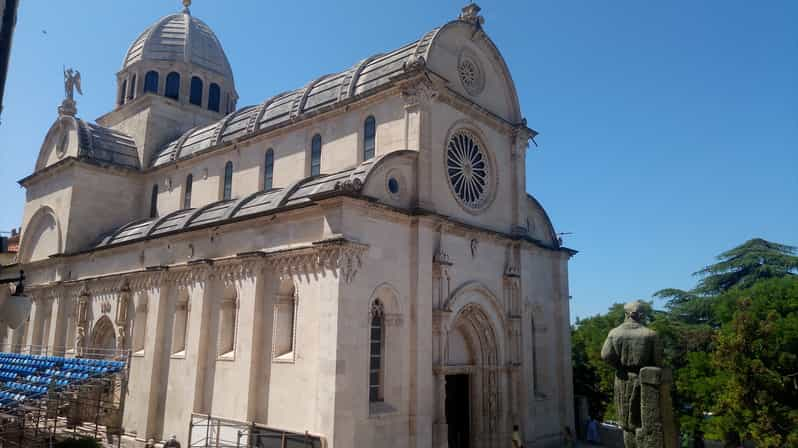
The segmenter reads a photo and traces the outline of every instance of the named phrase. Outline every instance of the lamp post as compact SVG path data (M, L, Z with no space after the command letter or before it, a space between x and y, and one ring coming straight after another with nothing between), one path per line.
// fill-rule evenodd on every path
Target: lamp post
M4 284L17 282L14 294L8 297L0 307L0 320L4 321L9 327L16 330L28 318L31 308L31 302L30 298L24 295L24 271L20 271L19 277L14 278L0 279L0 284Z

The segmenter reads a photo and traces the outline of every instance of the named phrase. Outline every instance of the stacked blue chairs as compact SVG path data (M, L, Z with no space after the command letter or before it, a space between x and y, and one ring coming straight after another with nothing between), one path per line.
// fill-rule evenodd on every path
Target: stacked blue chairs
M40 398L45 395L50 388L60 390L79 385L92 378L104 377L124 369L125 363L120 361L33 355L25 354L0 352L0 408L13 407L26 400Z

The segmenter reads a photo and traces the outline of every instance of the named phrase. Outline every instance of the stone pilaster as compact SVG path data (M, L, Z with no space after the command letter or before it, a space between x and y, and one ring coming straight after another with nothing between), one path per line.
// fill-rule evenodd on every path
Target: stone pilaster
M434 87L428 82L421 81L407 88L401 93L405 103L405 149L419 150L418 161L417 183L418 201L418 206L423 209L434 210L434 206L432 202L432 183L433 169L438 166L433 161L435 151L431 148L430 115L430 103L438 94Z
M56 357L65 355L67 323L71 299L69 296L62 291L56 290L51 312L51 324L52 328L49 335L47 344L49 347L49 352Z

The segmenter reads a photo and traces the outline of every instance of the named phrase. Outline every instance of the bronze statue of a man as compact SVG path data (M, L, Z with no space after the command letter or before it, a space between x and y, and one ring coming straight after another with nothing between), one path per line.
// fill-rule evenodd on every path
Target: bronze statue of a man
M623 323L610 331L604 343L601 353L601 358L615 369L614 390L614 401L620 425L624 432L624 447L629 448L645 448L636 446L636 430L642 426L641 419L641 384L639 376L642 368L647 367L660 367L662 362L662 350L655 332L642 324L643 315L642 302L635 301L626 304L624 308L626 317Z

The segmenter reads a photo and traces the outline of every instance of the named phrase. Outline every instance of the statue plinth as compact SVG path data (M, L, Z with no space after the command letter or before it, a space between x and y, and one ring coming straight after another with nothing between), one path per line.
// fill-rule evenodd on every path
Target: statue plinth
M645 367L640 370L639 378L640 384L641 427L636 430L636 442L638 447L678 448L678 437L674 422L671 397L672 373L670 369L657 367Z
M64 99L62 103L58 108L58 112L59 116L75 116L77 112L76 103L74 100L68 99Z

